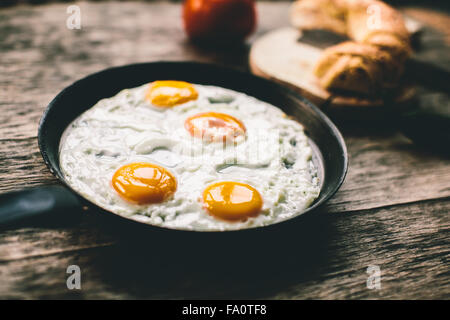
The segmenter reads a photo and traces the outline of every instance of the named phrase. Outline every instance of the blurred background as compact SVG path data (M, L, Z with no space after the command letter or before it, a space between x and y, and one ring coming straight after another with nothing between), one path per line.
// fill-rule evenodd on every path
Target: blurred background
M411 3L424 5L435 6L439 5L440 6L450 7L450 1L446 0L432 0L434 1L426 0L385 0L385 2L390 3L394 5L399 4L406 4ZM19 4L40 4L54 2L66 2L68 3L73 2L77 2L72 0L0 0L0 6L7 6ZM161 2L161 0L118 0L122 2L132 1L153 2ZM288 0L256 0L259 1L268 1L272 2L281 1L290 1ZM102 2L111 1L113 0L88 0L94 2ZM184 0L164 0L170 2L181 2Z
M442 9L450 12L450 1L448 0L387 0L383 1L393 5L419 5L423 7L427 7L435 9ZM38 5L48 3L52 3L61 2L65 3L78 2L73 0L0 0L0 7L5 7L17 5L22 4L27 4ZM132 2L181 2L184 0L86 0L92 2L105 2L109 1ZM295 0L255 0L258 2L283 2L289 1L293 2Z

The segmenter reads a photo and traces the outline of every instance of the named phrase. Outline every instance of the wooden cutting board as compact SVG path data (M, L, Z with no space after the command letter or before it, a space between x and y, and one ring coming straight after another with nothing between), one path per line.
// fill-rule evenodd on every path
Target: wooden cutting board
M254 42L250 51L249 60L251 71L255 74L283 84L294 89L323 109L348 112L350 110L360 113L371 113L394 107L397 109L406 107L415 96L416 88L409 86L404 86L399 89L396 95L388 100L379 98L375 99L334 95L320 87L316 78L313 73L314 66L325 48L345 40L327 32L319 31L300 31L290 27L286 27L269 32L262 36Z

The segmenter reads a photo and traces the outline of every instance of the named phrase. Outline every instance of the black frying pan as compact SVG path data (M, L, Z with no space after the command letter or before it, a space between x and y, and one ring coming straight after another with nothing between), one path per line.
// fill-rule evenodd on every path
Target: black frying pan
M278 230L301 220L301 218L307 216L331 197L341 185L346 174L348 161L345 143L340 133L333 123L316 107L300 95L281 86L250 74L214 65L191 62L153 62L112 68L93 74L78 81L66 88L51 101L44 113L39 126L38 136L39 146L44 160L50 170L65 187L56 186L36 188L0 196L0 224L6 225L25 219L57 219L68 219L70 210L75 208L77 212L81 212L81 206L87 206L103 216L110 217L122 223L157 233L205 234L205 232L198 232L175 230L153 226L128 219L104 210L75 192L67 183L61 171L59 163L59 146L61 137L66 127L77 117L101 99L113 96L122 89L135 87L156 80L167 79L182 80L194 83L219 86L243 92L281 108L286 113L294 117L304 125L314 151L314 160L318 168L322 183L320 195L314 203L300 215L285 221L268 226L227 232L206 232L211 234L259 232L263 230L274 229Z

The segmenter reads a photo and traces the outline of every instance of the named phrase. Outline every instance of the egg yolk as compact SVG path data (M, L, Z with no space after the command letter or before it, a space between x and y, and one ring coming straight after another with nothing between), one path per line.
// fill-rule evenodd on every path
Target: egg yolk
M222 141L233 140L239 136L245 136L246 129L243 123L239 120L229 115L215 112L207 112L194 115L185 120L185 128L192 136L204 139L209 142L213 141L218 142Z
M257 216L261 210L263 202L260 194L256 189L249 185L243 183L233 182L219 182L209 186L204 190L203 197L204 205L206 209L212 216L231 221L244 220L249 217Z
M186 82L180 81L153 81L150 85L146 93L145 99L152 104L159 107L172 107L198 98L198 93L192 84Z
M175 178L169 171L164 168L154 164L140 162L142 163L133 163L125 165L118 169L113 176L112 180L112 184L114 188L122 198L130 202L138 204L147 204L163 202L164 201L174 194L177 188L177 183Z

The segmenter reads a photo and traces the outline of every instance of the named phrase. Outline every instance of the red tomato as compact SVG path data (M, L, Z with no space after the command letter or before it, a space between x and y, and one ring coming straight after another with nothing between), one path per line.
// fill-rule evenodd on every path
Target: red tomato
M195 39L242 40L253 32L256 26L256 10L254 0L185 0L183 8L183 17L185 30L190 38Z

